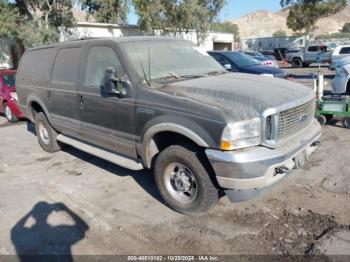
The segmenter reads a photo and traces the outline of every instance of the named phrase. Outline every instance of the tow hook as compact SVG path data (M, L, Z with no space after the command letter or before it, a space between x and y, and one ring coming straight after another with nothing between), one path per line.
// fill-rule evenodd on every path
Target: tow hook
M320 145L322 143L318 140L316 141L314 141L311 145L311 147L315 147Z
M279 174L285 174L289 172L290 171L288 167L284 166L279 166L281 167L276 167L275 169L275 173L274 177L275 176Z

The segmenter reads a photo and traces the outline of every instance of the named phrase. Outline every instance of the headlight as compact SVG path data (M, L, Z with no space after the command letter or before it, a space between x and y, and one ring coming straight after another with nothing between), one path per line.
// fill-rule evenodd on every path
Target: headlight
M272 74L260 74L263 76L270 77L274 77L274 75Z
M18 101L18 97L16 92L11 92L10 95L11 97L17 101Z
M255 118L251 120L230 123L226 126L223 132L221 139L221 143L220 148L225 151L243 148L253 146L259 145L261 142L261 118Z

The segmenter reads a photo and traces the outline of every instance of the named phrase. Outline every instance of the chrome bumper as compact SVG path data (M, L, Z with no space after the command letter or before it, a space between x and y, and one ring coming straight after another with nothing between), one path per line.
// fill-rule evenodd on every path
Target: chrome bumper
M294 168L299 167L306 161L317 146L317 142L321 135L321 127L315 118L302 136L281 147L273 149L260 146L239 150L227 152L209 149L205 151L208 158L215 172L218 184L224 189L241 190L252 190L269 188L282 179ZM280 170L281 166L284 172L275 172Z

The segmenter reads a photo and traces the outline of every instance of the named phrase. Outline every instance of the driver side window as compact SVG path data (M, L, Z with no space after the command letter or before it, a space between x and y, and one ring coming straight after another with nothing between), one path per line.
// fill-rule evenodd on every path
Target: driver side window
M124 72L121 64L116 54L112 48L104 46L96 46L91 48L90 48L87 59L85 70L84 80L83 85L89 87L99 87L103 86L104 73L107 67L114 67L117 73L117 77L120 77L124 75Z

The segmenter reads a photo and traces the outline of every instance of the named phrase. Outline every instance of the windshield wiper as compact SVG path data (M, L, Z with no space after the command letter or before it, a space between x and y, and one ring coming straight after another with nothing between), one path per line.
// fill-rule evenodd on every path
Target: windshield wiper
M206 75L211 76L211 75L215 75L224 74L228 72L226 71L212 71L207 73L206 74Z

